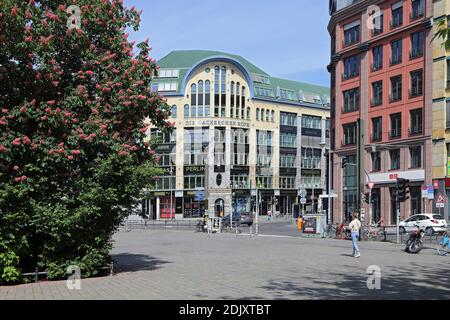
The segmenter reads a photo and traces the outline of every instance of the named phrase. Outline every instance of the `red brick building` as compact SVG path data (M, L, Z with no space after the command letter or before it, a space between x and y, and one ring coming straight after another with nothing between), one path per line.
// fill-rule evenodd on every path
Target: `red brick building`
M432 212L432 201L422 197L422 187L432 184L432 115L432 54L431 41L433 37L431 17L432 0L368 0L362 1L330 0L331 19L328 28L331 38L332 49L329 70L331 74L331 100L333 167L333 188L338 197L333 202L333 222L348 221L353 211L363 205L366 221L378 222L382 217L386 224L396 224L396 177L410 179L410 199L401 204L401 220L415 213ZM361 200L361 194L369 191L368 182L374 183L372 194L372 208ZM343 158L349 165L342 169ZM359 173L356 165L359 161L362 165ZM359 125L361 129L361 135L357 134ZM358 144L362 153L358 153Z

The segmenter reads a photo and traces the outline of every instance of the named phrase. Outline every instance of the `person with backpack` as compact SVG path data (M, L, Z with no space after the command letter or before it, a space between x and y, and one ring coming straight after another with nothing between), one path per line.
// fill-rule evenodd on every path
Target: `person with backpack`
M358 245L358 239L360 235L361 223L361 222L358 218L360 217L356 211L353 215L353 219L349 226L349 228L351 232L352 243L353 251L353 257L358 258L361 256L360 251Z

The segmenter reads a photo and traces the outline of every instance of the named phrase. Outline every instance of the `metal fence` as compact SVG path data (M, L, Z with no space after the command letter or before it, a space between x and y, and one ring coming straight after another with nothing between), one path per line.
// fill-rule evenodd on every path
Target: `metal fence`
M202 227L203 220L161 220L163 221L155 220L147 220L141 219L143 220L127 220L122 224L121 229L128 231L139 229L145 230L149 229L154 230L196 230L200 231Z

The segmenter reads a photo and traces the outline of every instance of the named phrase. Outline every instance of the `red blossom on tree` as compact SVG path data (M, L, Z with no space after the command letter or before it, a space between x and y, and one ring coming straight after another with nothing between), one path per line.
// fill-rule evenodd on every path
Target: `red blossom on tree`
M151 143L146 142L145 118L162 130L170 130L166 117L170 109L162 97L150 92L152 77L158 70L155 60L149 57L150 48L147 42L135 45L128 41L127 28L138 30L140 18L136 9L125 9L121 0L74 0L63 4L59 1L43 0L18 1L14 0L2 0L0 4L0 168L10 168L0 174L0 256L4 253L17 255L17 261L8 266L17 272L16 278L3 278L3 263L0 259L0 282L17 281L19 272L28 272L37 266L48 271L50 279L64 277L68 264L80 264L84 276L90 276L107 262L111 236L118 224L139 197L141 191L151 186L154 176L159 174ZM82 20L81 29L68 29L67 23L71 16L65 9L72 4L79 6ZM11 170L12 164L20 170Z

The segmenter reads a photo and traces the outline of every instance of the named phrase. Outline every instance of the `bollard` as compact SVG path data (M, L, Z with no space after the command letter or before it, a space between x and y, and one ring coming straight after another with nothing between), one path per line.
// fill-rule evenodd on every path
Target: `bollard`
M35 282L38 282L39 272L37 267L35 270Z
M113 273L114 264L113 260L111 263L110 276L113 276L114 272Z

